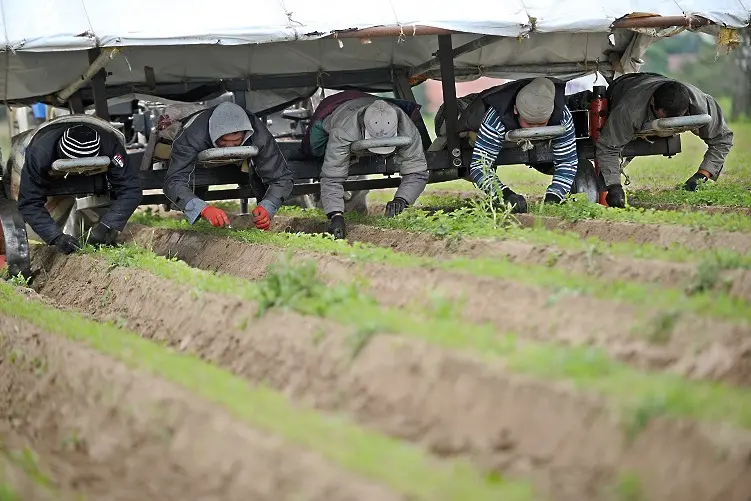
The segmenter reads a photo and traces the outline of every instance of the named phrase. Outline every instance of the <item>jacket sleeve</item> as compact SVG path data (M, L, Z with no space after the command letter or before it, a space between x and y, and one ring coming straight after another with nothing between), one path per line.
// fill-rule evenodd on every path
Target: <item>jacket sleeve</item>
M22 171L17 207L24 220L45 243L50 244L56 238L63 233L45 207L47 196L45 190L47 183L41 176L42 170L50 167L43 165L33 148L29 148L26 153L24 167Z
M332 212L343 212L345 207L343 183L348 178L349 162L351 152L350 147L354 139L341 129L337 128L330 131L329 138L326 148L320 179L321 201L324 213L328 215Z
M632 122L627 103L622 103L611 111L596 144L596 159L606 185L621 184L620 163L620 156L625 145L635 138L636 128Z
M192 224L199 218L202 211L208 204L196 196L190 186L190 182L194 175L198 153L205 149L206 132L196 129L194 123L184 128L173 142L168 170L165 177L163 189L165 196L183 212L187 220Z
M480 126L472 153L469 171L469 176L474 183L489 196L494 196L493 184L497 183L498 192L506 187L497 177L495 163L502 148L505 129L500 116L493 107L489 107Z
M707 95L707 112L712 117L712 121L707 125L694 133L699 137L704 140L708 148L698 169L705 170L710 173L712 179L717 180L723 168L725 159L733 145L733 133L726 124L722 111L719 105L713 97Z
M401 178L400 184L394 196L404 199L408 204L412 205L422 193L426 186L428 178L427 164L424 151L423 150L421 137L417 129L406 114L402 116L404 123L404 131L401 133L409 135L413 141L407 146L398 149L396 155L396 160L398 161Z
M260 150L254 161L254 168L264 185L268 186L263 199L258 204L266 209L271 218L290 195L294 187L293 175L277 143L272 135L261 121L256 119L254 124L255 132L258 136L253 143Z
M141 202L142 196L142 189L137 168L128 158L125 148L118 141L114 140L115 144L111 149L110 154L111 162L107 174L107 178L114 192L115 200L102 217L101 222L111 228L122 231L128 220Z
M569 193L575 179L578 167L578 159L576 145L575 132L573 118L568 108L564 108L562 124L566 127L566 132L562 135L552 140L552 144L554 167L553 180L545 192L557 194L562 200Z

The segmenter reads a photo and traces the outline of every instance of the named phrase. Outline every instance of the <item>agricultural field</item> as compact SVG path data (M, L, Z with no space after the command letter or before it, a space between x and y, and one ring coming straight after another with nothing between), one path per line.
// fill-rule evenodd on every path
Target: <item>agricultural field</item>
M607 209L575 199L560 207L539 206L548 179L523 165L500 169L501 178L532 201L530 214L516 216L492 211L469 183L461 181L430 186L417 205L391 221L381 216L393 190L371 192L369 215L348 214L348 242L321 236L327 224L321 211L282 208L269 232L254 230L248 216L234 214L231 229L214 229L203 221L191 227L177 213L148 209L137 213L122 236L122 246L62 256L41 245L33 249L34 278L0 281L0 500L43 499L198 500L623 501L750 500L751 488L751 123L733 124L737 139L720 181L691 194L674 189L694 172L703 155L703 143L684 133L684 152L673 158L638 158L627 168L630 209ZM239 204L216 203L238 214Z

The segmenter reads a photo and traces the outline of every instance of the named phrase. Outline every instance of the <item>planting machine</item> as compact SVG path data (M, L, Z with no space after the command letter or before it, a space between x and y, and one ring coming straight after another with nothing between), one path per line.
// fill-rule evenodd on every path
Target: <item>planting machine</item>
M567 80L599 71L609 82L617 74L638 71L640 54L667 28L677 26L691 29L717 27L710 18L687 16L652 15L625 16L583 34L560 27L540 31L534 21L523 29L499 22L498 32L490 34L463 24L452 27L387 25L323 32L312 30L302 37L257 44L243 52L235 45L182 45L180 37L167 44L125 46L99 44L87 49L88 61L83 65L75 50L54 53L79 68L69 76L67 88L55 79L44 92L29 93L6 88L6 101L19 105L40 101L69 107L73 115L101 121L117 131L127 149L130 161L140 166L144 205L169 204L162 191L173 136L170 131L175 119L227 98L267 119L296 180L293 195L304 206L315 204L321 160L304 156L300 144L320 89L355 89L367 92L392 92L395 99L415 102L412 87L430 78L442 81L444 118L433 140L419 112L413 115L425 149L431 183L467 178L472 148L470 138L456 130L460 111L455 82L484 75L511 78L546 75ZM97 210L107 205L111 192L103 175L109 159L101 158L57 162L49 168L60 176L47 206L65 230L77 234L98 219ZM256 191L249 167L258 151L254 147L212 148L200 154L192 186L203 200L240 200L244 213ZM0 215L6 260L11 274L29 274L29 250L27 230L15 207L25 147L34 131L14 136L11 156L3 167L4 196L0 198ZM594 159L597 136L608 117L605 87L594 87L586 99L571 100L580 162L575 189L604 204L604 191ZM392 156L365 153L370 146L400 146L410 138L398 137L382 140L367 139L353 144L349 179L345 183L345 191L358 192L399 186L399 167ZM513 130L505 135L506 144L495 165L525 164L547 173L553 173L551 139L564 133L560 126ZM700 127L709 121L706 115L657 120L623 150L624 159L648 155L673 156L681 151L680 132ZM62 69L60 62L41 58L51 72ZM255 60L252 73L240 64L252 55ZM113 100L119 100L124 111L113 112ZM181 69L172 72L174 60ZM92 107L95 117L85 114Z

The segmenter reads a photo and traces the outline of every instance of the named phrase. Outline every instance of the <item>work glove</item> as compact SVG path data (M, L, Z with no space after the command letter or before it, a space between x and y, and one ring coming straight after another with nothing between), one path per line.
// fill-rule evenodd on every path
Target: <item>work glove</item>
M270 226L271 219L267 211L264 207L260 206L256 206L252 212L253 223L255 224L256 228L263 230L267 230Z
M335 239L343 239L346 237L345 224L343 214L339 213L335 213L330 216L330 221L328 229L328 233L334 236Z
M118 233L119 232L100 222L93 226L89 233L87 240L87 243L95 246L108 245L114 244Z
M386 204L385 213L385 217L394 217L399 214L408 206L408 202L402 198L396 196L394 199Z
M607 187L608 191L606 197L606 201L608 205L612 207L625 208L625 194L620 184L614 184Z
M525 198L521 195L516 193L512 190L506 186L502 192L504 202L512 205L511 213L527 213L527 203Z
M684 190L691 191L696 191L698 184L708 181L709 177L701 172L698 171L686 181L683 187Z
M208 205L201 211L201 216L209 222L212 226L217 227L224 227L225 225L229 225L229 220L225 212L218 208Z
M551 192L547 192L544 199L544 204L560 204L563 200L560 196L556 194Z
M70 235L63 233L51 241L49 244L55 246L58 251L62 253L67 255L81 249L81 245L79 241L74 237Z

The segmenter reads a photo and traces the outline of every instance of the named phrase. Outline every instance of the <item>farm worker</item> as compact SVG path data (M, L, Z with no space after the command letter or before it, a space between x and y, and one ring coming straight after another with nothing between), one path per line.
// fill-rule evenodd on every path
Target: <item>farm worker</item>
M208 204L195 195L190 186L198 154L205 150L216 147L256 146L259 152L253 159L251 178L258 177L260 186L254 186L255 191L264 190L255 194L259 202L252 212L253 222L258 229L267 230L275 213L291 193L294 186L293 176L281 151L265 124L255 115L235 103L223 102L216 106L198 112L188 119L173 143L168 171L165 178L163 190L167 198L182 210L187 220L192 224L201 216L217 228L230 224L225 212Z
M554 83L551 79L540 77L533 79L520 79L497 86L482 92L481 98L487 108L479 128L471 158L469 177L479 188L492 197L496 198L495 184L501 191L503 201L511 205L513 214L528 212L526 199L501 182L494 170L490 170L502 149L503 137L508 130L557 125L564 125L566 130L564 134L552 140L554 169L551 183L546 190L544 203L560 203L570 191L576 177L578 161L573 118L565 103L565 82Z
M364 139L376 139L403 136L411 138L411 142L404 147L387 146L370 148L369 153L383 155L393 155L401 176L401 181L393 199L386 204L385 217L394 217L416 201L424 190L428 179L427 164L419 131L407 114L396 104L369 95L343 102L321 122L321 130L327 137L320 180L323 211L330 220L328 232L338 239L344 238L346 234L343 212L345 207L343 182L348 178L350 160L353 153L350 148L353 142ZM317 140L314 136L318 131L311 131L310 141L315 144Z
M61 230L45 207L50 187L59 179L51 175L51 166L55 160L106 156L110 158L110 164L105 175L114 192L115 200L104 212L99 221L92 227L87 239L88 243L95 245L110 245L114 243L119 231L123 230L128 220L141 202L142 190L137 169L129 161L125 148L113 132L89 124L72 124L68 121L58 123L54 121L36 131L26 150L19 189L17 207L25 221L39 237L62 253L69 254L81 248L79 240Z
M650 122L658 118L675 117L686 115L710 114L712 122L693 133L705 141L708 148L696 172L684 183L684 190L695 191L698 183L711 179L716 180L720 174L726 157L733 145L733 134L726 124L720 107L713 97L694 87L654 73L634 73L621 76L615 80L608 90L610 113L596 144L596 157L608 191L606 199L609 206L625 207L625 197L621 184L620 155L625 145L636 138L637 133L647 127Z

